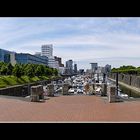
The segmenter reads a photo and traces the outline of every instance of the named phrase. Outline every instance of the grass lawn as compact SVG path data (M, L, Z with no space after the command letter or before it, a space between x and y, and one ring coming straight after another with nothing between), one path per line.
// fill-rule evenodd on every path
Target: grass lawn
M17 78L17 77L10 75L12 76L0 76L0 88L9 87L10 86L23 84L28 83L30 83L43 80L47 80L55 78L55 77L52 76L52 77L43 76L39 77L35 76L35 77L30 78L27 76L22 76L21 78Z

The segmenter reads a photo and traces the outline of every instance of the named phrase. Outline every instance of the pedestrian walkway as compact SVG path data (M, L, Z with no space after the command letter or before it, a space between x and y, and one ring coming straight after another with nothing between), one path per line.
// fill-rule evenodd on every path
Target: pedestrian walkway
M0 121L3 122L15 121L26 122L38 121L49 122L125 122L123 121L129 122L140 121L140 101L127 101L115 103L108 103L108 101L106 97L102 97L91 95L93 96L82 95L84 96L64 96L50 97L45 100L45 102L27 102L23 100L17 99L11 98L13 99L2 97L0 95Z

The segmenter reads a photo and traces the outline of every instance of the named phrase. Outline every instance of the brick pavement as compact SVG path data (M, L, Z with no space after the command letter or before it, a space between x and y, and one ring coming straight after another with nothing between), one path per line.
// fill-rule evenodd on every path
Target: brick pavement
M15 121L26 122L39 121L52 122L58 122L56 121L63 122L77 122L81 121L83 122L87 121L94 122L116 122L127 121L125 122L131 121L135 122L136 121L140 121L140 100L138 101L129 101L114 103L110 103L106 100L101 97L95 96L62 96L58 97L50 97L49 99L42 103L34 102L28 102L16 99L2 98L0 96L0 121L3 122Z

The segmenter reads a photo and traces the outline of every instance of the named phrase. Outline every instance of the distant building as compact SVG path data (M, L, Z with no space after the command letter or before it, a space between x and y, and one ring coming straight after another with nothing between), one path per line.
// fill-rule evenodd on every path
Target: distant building
M67 62L66 60L66 68L67 74L71 74L69 75L73 74L73 61L72 60L68 60Z
M84 69L79 69L79 74L82 75L84 74Z
M41 56L41 52L37 52L36 51L35 56Z
M54 56L56 62L57 61L58 61L59 67L64 67L64 64L62 64L62 59L60 57Z
M48 57L44 56L37 56L26 53L15 53L15 59L16 63L27 64L27 63L36 64L42 64L48 66Z
M74 74L77 74L77 64L74 64Z
M90 63L91 65L91 69L92 71L96 71L98 67L98 63Z
M11 61L10 58L10 54L14 54L16 52L7 51L9 50L0 49L0 61L7 63L9 63Z
M46 45L42 45L41 50L41 55L43 56L47 56L48 58L53 56L53 45L52 44L48 44Z
M52 55L52 57L49 57L48 60L48 65L49 67L58 69L59 67L58 61L55 61L55 59Z
M105 73L107 73L111 72L111 65L107 64L106 66L105 64Z

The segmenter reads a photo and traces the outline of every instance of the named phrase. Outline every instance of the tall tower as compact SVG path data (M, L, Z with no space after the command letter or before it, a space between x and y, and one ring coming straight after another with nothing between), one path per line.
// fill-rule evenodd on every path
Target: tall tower
M77 74L77 64L74 64L74 73Z
M91 65L91 70L93 71L97 70L98 66L98 63L90 63Z
M52 57L53 55L53 45L51 44L46 44L48 45L42 45L41 50L42 57L43 56Z
M68 73L71 74L73 74L73 61L72 60L68 60L67 62L66 60L66 68L68 69Z

